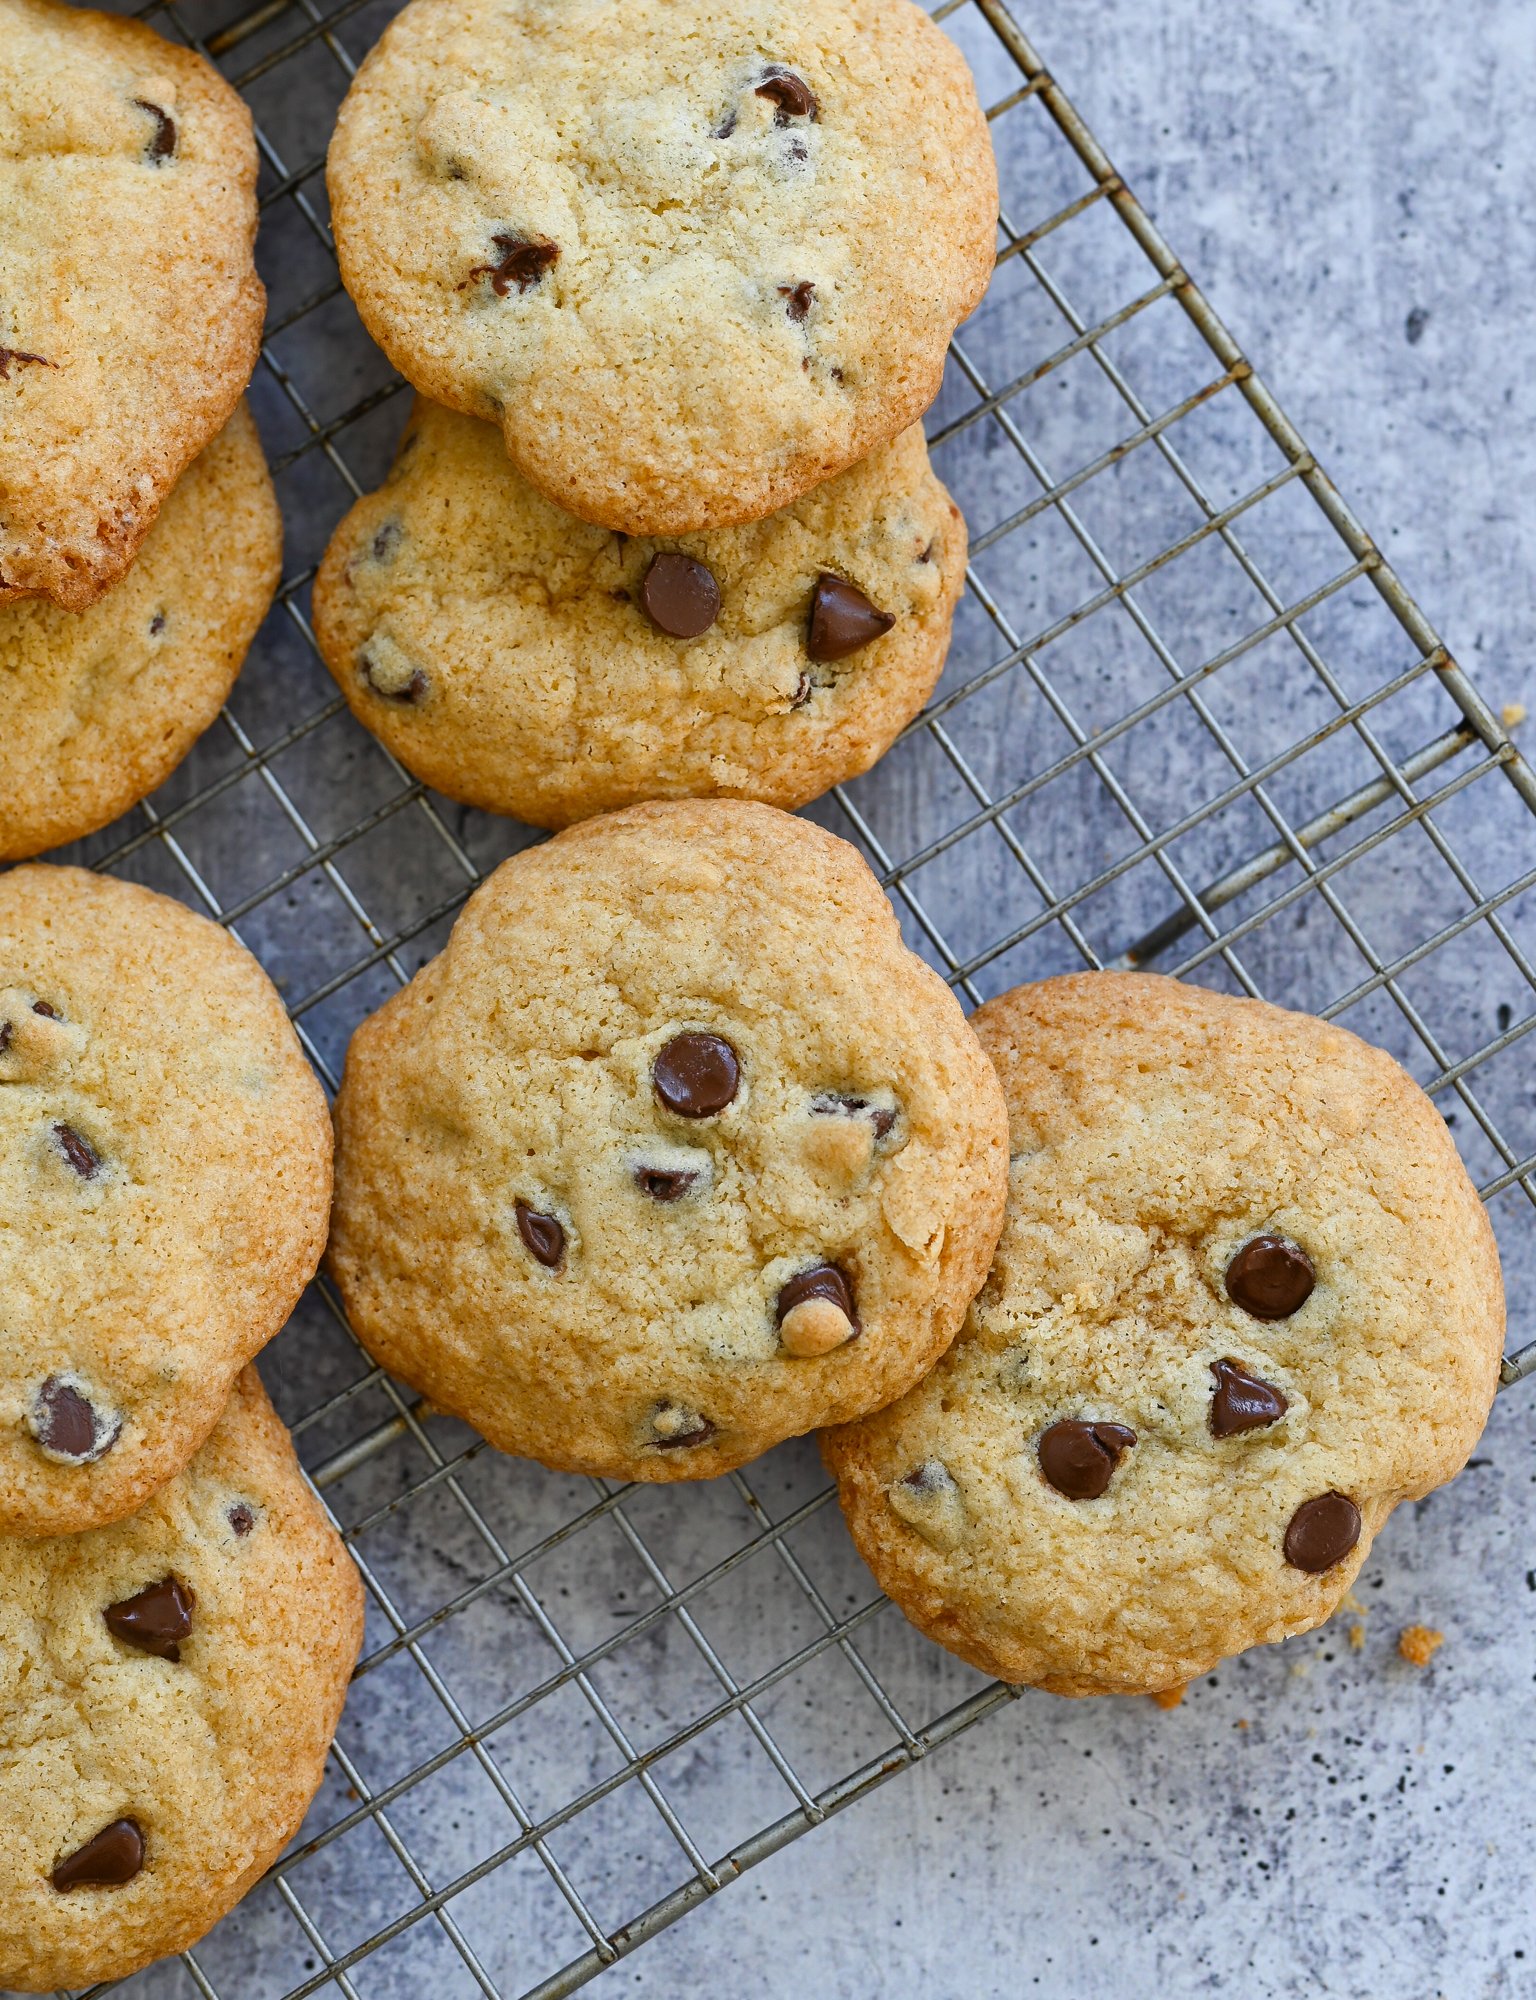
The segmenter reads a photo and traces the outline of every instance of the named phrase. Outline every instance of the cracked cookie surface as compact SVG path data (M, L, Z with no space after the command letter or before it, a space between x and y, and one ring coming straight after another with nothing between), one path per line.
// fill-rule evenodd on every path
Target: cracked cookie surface
M1006 1167L1005 1116L995 1077L947 987L904 947L891 907L856 852L817 827L752 802L650 804L583 824L506 862L469 901L445 950L353 1036L337 1106L338 1178L330 1261L361 1339L384 1365L478 1428L495 1445L560 1468L649 1481L714 1476L819 1423L873 1408L908 1388L948 1345L983 1274L1000 1226Z
M931 470L918 426L769 519L666 547L585 524L544 498L514 470L493 427L419 401L387 484L358 502L336 530L315 587L315 625L322 653L355 714L419 777L449 797L553 827L648 798L728 795L794 807L869 767L921 706L941 670L967 558L964 520ZM843 624L828 637L825 598L839 591Z
M115 1978L197 1941L249 1888L295 1832L319 1783L362 1634L362 1589L354 1564L301 1475L291 1444L252 1369L239 1376L216 1429L189 1464L129 1519L66 1539L0 1537L0 1936L0 1987L39 1992Z
M97 830L159 786L215 718L274 595L280 573L282 526L262 448L245 405L176 483L131 570L104 600L75 613L39 597L0 605L0 696L7 724L0 736L0 859L23 859Z
M1387 1514L1456 1474L1481 1433L1497 1380L1505 1310L1492 1229L1437 1110L1393 1059L1338 1027L1258 1001L1231 999L1154 975L1080 974L1019 988L981 1007L973 1021L1001 1076L1011 1122L1010 1198L998 1256L959 1338L929 1378L895 1406L822 1439L853 1537L880 1583L919 1627L985 1672L1069 1694L1162 1691L1206 1672L1223 1656L1318 1625L1343 1599Z
M413 0L369 55L344 102L329 154L328 183L343 277L370 331L408 380L436 401L501 424L512 460L532 484L582 518L634 534L678 534L760 518L834 475L916 421L938 390L949 336L980 300L991 271L997 216L996 172L985 120L960 52L911 0L724 0L689 10L662 0Z
M0 875L0 1532L44 1535L79 1531L124 1515L185 1464L215 1424L236 1372L281 1328L324 1247L332 1143L324 1097L265 972L225 931L164 895L78 869L31 864Z
M135 21L42 0L0 0L0 601L40 594L76 611L94 602L124 574L179 475L229 420L256 361L265 299L254 269L256 155L250 113L208 62Z

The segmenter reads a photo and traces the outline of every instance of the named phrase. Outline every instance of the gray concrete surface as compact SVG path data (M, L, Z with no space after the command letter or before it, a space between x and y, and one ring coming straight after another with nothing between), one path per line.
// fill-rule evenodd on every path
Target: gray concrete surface
M1028 1693L598 1977L591 1991L684 2000L976 2000L1224 1993L1254 2000L1515 2000L1536 1990L1530 1730L1536 1599L1536 1386L1503 1397L1474 1463L1453 1487L1392 1520L1343 1615L1319 1633L1226 1665L1167 1713L1147 1701L1070 1704ZM1536 703L1532 674L1536 337L1530 321L1536 61L1527 0L1258 0L1241 10L1210 0L1037 0L1022 21L1401 572L1496 704ZM202 1976L226 2000L275 2000L498 1850L516 1828L498 1781L543 1819L621 1768L594 1701L567 1686L399 1795L388 1818L420 1881L366 1821L301 1863L291 1879L312 1934L267 1883L198 1950ZM629 1530L682 1585L753 1534L740 1494L724 1485L636 1497L526 1566L527 1595L502 1577L420 1642L458 1716L479 1725L559 1664L531 1600L577 1654L606 1643L659 1600ZM461 1474L483 1534L406 1443L327 1489L345 1523L376 1514L358 1548L401 1617L415 1621L494 1574L489 1539L524 1550L593 1503L591 1488L481 1453ZM1040 879L982 828L909 884L923 914L963 957L1025 924L1049 893L1089 880L1135 846L1124 811L1081 763L1008 816ZM1071 742L1045 694L1099 732L1164 685L1164 662L1113 608L1047 650L1037 682L1017 674L952 710L951 739L991 795L1050 764ZM1532 1015L1533 993L1486 926L1402 973L1433 1049L1380 991L1344 1013L1428 1078ZM550 1830L547 1847L607 1930L630 1920L687 1872L652 1804L630 1782ZM582 1950L584 1937L530 1853L454 1896L450 1917L495 1988L517 1995ZM887 1750L893 1734L846 1661L831 1653L762 1695L755 1713L813 1791ZM790 1796L736 1720L672 1749L655 1780L710 1858L789 1808ZM1319 1008L1352 991L1370 969L1335 917L1312 895L1274 913L1199 977ZM672 1617L639 1628L592 1667L591 1688L636 1749L658 1743L718 1700L720 1684ZM1413 949L1467 906L1438 852L1411 828L1338 876L1346 911L1386 959ZM1232 783L1233 769L1184 700L1105 751L1104 769L1153 832ZM370 1791L405 1779L458 1728L411 1660L397 1655L357 1683L340 1740ZM718 1581L692 1605L699 1627L738 1682L769 1671L821 1628L770 1551ZM1283 640L1226 669L1206 686L1211 716L1255 762L1330 715L1335 698ZM253 82L252 99L285 170L316 158L345 75L392 9L380 0L307 55ZM1058 517L1042 514L978 558L978 572L1017 633L1040 632L1103 583ZM187 856L223 904L254 893L302 850L274 801L250 780L177 829ZM1247 579L1207 548L1139 593L1168 656L1186 667L1226 647L1265 615ZM967 819L976 801L931 737L912 738L852 793L860 814L896 858ZM292 998L346 965L360 947L326 880L313 871L251 908L240 926ZM1145 447L1074 497L1079 521L1121 573L1195 524L1187 497ZM358 729L337 721L274 765L290 802L328 839L399 782ZM336 866L386 928L417 920L454 882L441 846L413 812L340 852ZM1135 427L1084 360L1013 401L1019 436L1058 479ZM389 378L341 300L277 337L277 357L323 420ZM1486 892L1536 866L1536 828L1497 773L1447 801L1436 818ZM1494 1119L1518 1155L1536 1150L1530 1042L1518 1042L1441 1101L1479 1179L1501 1165L1477 1118ZM858 1627L857 1648L913 1725L938 1717L982 1684L884 1610ZM989 383L1011 378L1062 343L1063 323L1015 263L965 337ZM272 739L329 692L293 628L275 620L244 674L233 708L256 742ZM1354 586L1304 623L1353 698L1412 660L1369 588ZM476 1991L452 1938L430 1917L354 1966L346 1991L372 2000ZM1221 504L1276 469L1252 417L1230 390L1177 427L1178 446ZM999 427L973 426L944 445L939 463L981 534L1030 500L1036 484ZM1214 373L1166 300L1106 343L1154 414ZM1100 209L1042 244L1041 262L1094 316L1147 285ZM1244 519L1244 540L1291 600L1336 572L1342 557L1292 490ZM290 1419L357 1374L357 1359L312 1300L264 1364ZM998 127L1008 207L1027 226L1082 189L1033 105ZM1178 902L1165 873L1142 860L1073 912L1086 944L1108 960ZM328 267L304 218L282 202L265 215L261 256L278 318L325 281ZM1376 773L1361 743L1337 739L1275 777L1272 798L1293 824ZM1200 885L1274 837L1260 809L1243 799L1173 842L1169 863ZM314 561L347 493L313 452L281 477L292 575ZM839 1616L872 1596L833 1512L822 1507L792 1537L795 1554ZM1515 1190L1494 1205L1512 1287L1513 1343L1535 1337L1536 1226ZM1406 755L1456 720L1429 678L1373 713L1382 743ZM1067 931L1051 922L976 972L975 992L1081 962ZM325 1064L393 981L376 967L303 1017ZM814 1453L796 1444L751 1471L751 1491L775 1519L818 1490ZM403 406L394 401L338 437L363 482L382 470ZM303 1437L313 1467L390 1413L373 1391ZM948 691L999 657L999 635L974 603L960 617ZM523 841L523 831L444 807L445 820L481 866ZM252 394L274 453L303 432L270 372ZM1010 87L1008 66L964 12L954 21L992 99ZM1443 1629L1446 1644L1425 1672L1396 1657L1397 1633L1412 1621ZM191 1974L168 1966L131 1983L143 2000L191 1996ZM337 1771L309 1823L317 1834L356 1806ZM170 803L222 768L211 739L166 794ZM243 10L240 0L190 0L182 14L201 32ZM166 855L143 849L131 870L189 894ZM295 31L291 11L230 61L237 70ZM1530 896L1502 910L1516 943L1536 948ZM1286 872L1226 912L1243 917L1298 878ZM971 393L952 379L934 422L962 417ZM407 970L442 942L441 923L404 947ZM442 1424L431 1442L452 1452L469 1436ZM938 956L908 903L912 941ZM370 1651L393 1629L376 1608Z

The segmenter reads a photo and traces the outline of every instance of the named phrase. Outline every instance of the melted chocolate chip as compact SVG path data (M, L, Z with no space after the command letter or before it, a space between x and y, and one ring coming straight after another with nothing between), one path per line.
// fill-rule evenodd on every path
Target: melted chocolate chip
M558 260L560 253L558 246L552 243L532 241L509 233L493 235L492 242L499 254L499 262L472 267L469 275L470 281L488 275L496 295L506 297L514 285L521 293L537 285Z
M0 346L0 381L11 380L10 371L13 364L18 367L33 365L56 369L58 364L38 354Z
M689 1031L675 1036L658 1052L652 1071L654 1089L663 1106L677 1115L692 1119L714 1116L726 1109L738 1094L740 1076L737 1054L725 1039L708 1033Z
M180 1662L180 1642L190 1634L195 1599L190 1589L173 1577L168 1577L130 1597L107 1606L103 1619L114 1636L137 1649L173 1663Z
M379 527L372 540L371 547L372 560L383 563L391 559L402 538L402 527L398 521L387 521Z
M810 657L817 662L836 662L852 654L890 630L896 622L894 616L880 611L855 585L824 571L818 577L813 596L807 647Z
M666 1204L676 1203L695 1187L700 1177L697 1171L685 1169L669 1169L641 1165L634 1168L634 1178L638 1187L654 1200Z
M0 1021L0 1055L4 1055L9 1049L14 1033L14 1023L8 1020Z
M1357 1505L1345 1495L1332 1491L1303 1502L1294 1512L1284 1538L1284 1558L1289 1565L1311 1574L1325 1571L1344 1559L1355 1547L1361 1531L1361 1518Z
M371 689L382 698L403 705L416 705L423 699L428 687L428 680L424 671L418 668L398 682L380 669L366 653L361 658L363 677Z
M550 1269L558 1268L563 1260L565 1248L565 1233L562 1225L555 1217L537 1212L520 1200L516 1204L516 1217L518 1232L525 1246L538 1263Z
M151 164L159 165L174 155L177 143L177 129L174 121L164 109L152 102L141 98L134 100L135 106L152 116L156 121L156 131L148 146L146 156Z
M815 285L810 281L802 281L794 286L782 285L778 287L779 295L787 300L786 312L791 323L802 323L807 319L815 296Z
M255 1525L255 1515L253 1509L245 1502L238 1502L229 1509L227 1517L231 1528L237 1537L243 1539L251 1534Z
M93 1179L101 1172L101 1160L89 1142L72 1127L64 1123L54 1123L52 1135L69 1164L83 1180Z
M1038 1439L1037 1451L1042 1473L1051 1486L1073 1501L1098 1498L1106 1491L1122 1454L1136 1443L1136 1432L1120 1424L1077 1420L1061 1420L1047 1428Z
M32 1004L32 1011L36 1014L43 1017L56 1020L61 1018L57 1010L49 1003L39 999Z
M1244 1310L1260 1320L1275 1320L1291 1316L1304 1304L1315 1286L1315 1270L1307 1253L1289 1240L1267 1233L1250 1240L1237 1251L1226 1269L1225 1282L1229 1297Z
M657 628L671 636L689 640L700 636L712 626L720 613L721 599L718 582L705 564L678 552L660 552L652 559L641 585L641 600L645 611Z
M719 139L730 138L737 127L738 119L737 113L734 108L726 114L720 126L714 129L713 136Z
M791 700L790 706L792 710L797 710L809 703L813 690L813 683L809 675L802 672L799 676L795 692Z
M29 1421L33 1435L44 1450L79 1463L89 1463L104 1456L116 1442L121 1428L120 1419L105 1420L86 1396L60 1376L48 1376L34 1395Z
M70 1855L59 1860L51 1872L52 1885L60 1892L86 1887L117 1887L132 1881L143 1867L145 1850L143 1834L134 1819L122 1818L105 1827Z
M806 117L815 121L819 111L818 101L805 80L792 71L776 67L768 72L763 82L756 86L755 94L773 103L776 108L775 125L786 126L796 117Z
M813 1097L810 1108L815 1115L869 1116L873 1125L876 1141L887 1137L897 1122L898 1113L895 1107L873 1105L869 1099L855 1095L830 1092L822 1092Z
M150 636L157 636L165 630L167 621L164 611L154 613L149 623L148 630Z
M796 1274L786 1281L778 1293L775 1308L776 1323L782 1325L791 1309L807 1300L818 1299L829 1301L843 1313L856 1333L860 1331L853 1287L845 1273L835 1265L821 1264Z
M1221 1438L1273 1425L1284 1416L1288 1407L1287 1398L1278 1388L1249 1373L1235 1360L1228 1358L1211 1363L1211 1372L1216 1379L1209 1415L1210 1430L1216 1437Z
M716 1426L702 1414L673 1405L663 1405L652 1419L653 1433L650 1442L655 1449L669 1450L696 1446L706 1443L716 1435Z

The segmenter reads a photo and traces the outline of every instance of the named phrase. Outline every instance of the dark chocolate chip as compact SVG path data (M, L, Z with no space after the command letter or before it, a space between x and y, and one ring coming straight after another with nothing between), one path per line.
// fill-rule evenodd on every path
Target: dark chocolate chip
M9 1049L14 1033L14 1025L10 1020L0 1021L0 1055L4 1055Z
M1303 1502L1293 1514L1284 1538L1284 1556L1288 1565L1309 1573L1321 1573L1343 1560L1354 1548L1361 1532L1361 1518L1357 1505L1345 1495L1332 1491Z
M101 1170L101 1160L89 1142L72 1127L64 1123L54 1123L52 1135L69 1164L82 1179L89 1180L95 1178Z
M814 1114L823 1115L869 1116L874 1128L874 1134L877 1141L887 1136L895 1125L898 1115L895 1107L873 1105L869 1099L854 1095L830 1092L822 1092L813 1097L810 1108Z
M121 1427L120 1420L104 1421L87 1397L58 1375L48 1377L34 1395L29 1424L39 1445L51 1453L83 1464L101 1458L116 1443Z
M538 1263L550 1269L558 1268L563 1260L565 1248L565 1233L562 1225L555 1217L535 1211L520 1199L516 1204L516 1217L519 1234L525 1246Z
M802 281L793 286L783 285L778 287L779 295L787 300L786 312L791 322L802 323L807 319L815 296L815 285L810 281Z
M856 1334L861 1330L852 1283L841 1269L831 1264L821 1264L795 1274L783 1284L778 1294L775 1307L776 1324L782 1325L790 1310L808 1299L825 1299L841 1309Z
M1100 1497L1107 1489L1122 1454L1136 1443L1136 1432L1121 1424L1075 1420L1060 1420L1043 1431L1036 1446L1042 1473L1051 1486L1072 1500L1086 1500Z
M739 119L736 111L733 107L726 115L720 126L714 129L713 136L718 139L726 139L733 135Z
M560 252L556 244L528 240L514 234L495 234L491 239L499 255L499 262L472 267L470 281L489 274L493 290L504 298L515 285L520 293L537 285L558 260Z
M137 1876L144 1864L145 1846L142 1831L132 1818L122 1818L105 1827L74 1852L56 1862L51 1874L52 1886L62 1892L84 1887L113 1887L125 1885Z
M671 1169L640 1165L634 1168L634 1180L641 1190L656 1201L666 1204L675 1203L695 1187L700 1177L698 1171L685 1169Z
M879 610L857 587L834 575L824 572L818 576L813 596L807 648L811 658L818 662L835 662L853 654L890 630L896 622L894 616Z
M238 1502L229 1509L227 1517L232 1530L238 1538L247 1538L254 1529L255 1517L253 1509L245 1502Z
M1256 1236L1238 1250L1227 1267L1225 1282L1229 1298L1254 1317L1273 1321L1293 1315L1305 1302L1315 1286L1315 1269L1305 1251L1286 1239L1270 1234Z
M167 621L163 611L157 611L151 618L148 629L150 636L157 636L165 630Z
M652 559L641 585L641 600L645 611L657 628L671 636L686 639L698 638L714 624L720 612L721 598L717 581L705 563L677 552L660 552Z
M383 563L391 559L402 537L402 528L400 522L391 520L383 523L375 533L371 546L372 559L376 562Z
M786 127L794 117L808 117L813 121L818 117L819 103L806 81L794 72L776 66L768 72L763 81L756 88L755 94L773 103L776 107L775 124Z
M675 1036L658 1053L653 1068L653 1086L663 1106L677 1115L692 1119L714 1116L726 1109L735 1098L739 1089L740 1073L737 1054L727 1041L713 1034L690 1031Z
M396 687L381 686L377 676L375 665L365 652L361 660L363 676L370 688L383 699L404 705L414 705L419 703L427 691L428 681L425 672L418 668L413 671L403 685Z
M61 1018L57 1010L48 1002L40 1000L33 1003L32 1010L35 1014L51 1019L57 1019Z
M13 363L18 367L33 365L56 369L58 364L39 354L0 346L0 381L11 380L10 370Z
M716 1428L712 1421L699 1413L664 1404L652 1421L656 1428L650 1441L654 1448L666 1450L697 1446L706 1443L716 1435Z
M797 710L809 703L814 685L809 675L803 672L799 676L795 692L791 700L790 706L792 710Z
M174 1577L168 1577L131 1597L108 1605L103 1614L109 1630L126 1644L173 1663L180 1662L180 1643L191 1631L194 1596L190 1589Z
M174 155L177 143L177 129L174 121L165 110L153 102L137 97L133 103L156 120L156 131L148 146L146 156L151 164L159 165Z
M1212 1397L1209 1418L1211 1433L1220 1438L1271 1426L1284 1416L1288 1407L1287 1398L1279 1389L1246 1371L1238 1361L1227 1358L1212 1362L1211 1369L1217 1385Z

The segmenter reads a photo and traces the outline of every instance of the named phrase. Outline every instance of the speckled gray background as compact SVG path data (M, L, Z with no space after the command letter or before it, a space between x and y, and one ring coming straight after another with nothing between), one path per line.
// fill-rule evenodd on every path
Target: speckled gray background
M589 1989L679 2000L1134 1994L1480 2000L1536 1993L1529 1718L1536 1659L1536 1385L1501 1398L1484 1446L1456 1486L1393 1519L1361 1577L1354 1609L1321 1632L1223 1667L1167 1714L1145 1701L1068 1704L1030 1693L690 1915ZM1019 15L1124 172L1493 704L1536 703L1533 258L1536 56L1527 0L1160 0L1039 0ZM203 1976L226 2000L279 1996L414 1907L420 1890L365 1821L294 1870L311 1938L267 1883L198 1950ZM726 1484L636 1495L532 1564L526 1582L574 1652L600 1646L657 1600L622 1518L681 1585L754 1532L738 1492ZM406 1444L326 1489L407 1621L495 1575L486 1540ZM679 1882L683 1857L632 1782L551 1832L548 1848L611 1930ZM526 1603L503 1578L422 1640L422 1654L463 1716L478 1723L557 1664ZM449 1906L488 1978L511 1996L578 1954L586 1941L528 1853ZM664 1757L655 1778L709 1858L788 1808L789 1797L738 1720ZM762 1697L756 1711L813 1790L884 1751L892 1733L834 1653ZM570 1685L490 1733L486 1755L535 1817L552 1813L617 1767L591 1703ZM395 1800L389 1822L432 1889L455 1881L516 1831L484 1765L463 1754ZM1401 982L1453 1062L1532 1014L1532 992L1486 933L1436 951ZM670 1615L595 1664L590 1684L639 1748L709 1708L720 1688ZM978 831L919 872L910 887L962 957L1026 922L1042 903L997 835ZM357 1683L340 1740L371 1791L399 1779L456 1732L415 1665L397 1654ZM250 779L177 827L184 852L225 908L304 858L290 818ZM1408 831L1337 878L1350 910L1386 958L1408 951L1465 907L1422 835ZM692 1608L729 1671L746 1681L817 1636L815 1617L769 1553L714 1584ZM1106 791L1080 764L1007 818L1055 892L1091 878L1134 844ZM1112 747L1106 765L1155 831L1233 779L1182 702ZM910 739L851 794L870 831L899 859L966 820L976 802L928 737ZM1277 640L1206 684L1212 713L1256 762L1328 715L1333 701ZM240 920L291 1000L347 965L360 948L329 882L311 869ZM1242 940L1240 963L1275 998L1322 1007L1357 985L1369 968L1310 895ZM273 764L290 800L324 840L398 789L398 774L341 718ZM1061 756L1069 738L1019 674L951 712L952 742L992 795ZM1018 633L1043 630L1099 581L1049 513L978 557L978 573ZM458 880L413 810L339 853L335 866L387 929L420 920ZM1045 654L1050 687L1100 731L1162 683L1146 646L1111 612ZM1262 617L1251 589L1207 549L1142 593L1162 638L1185 666L1218 652ZM1060 479L1134 428L1084 361L1014 399L1018 429ZM1144 448L1076 496L1081 518L1123 572L1195 520ZM341 299L276 337L273 353L322 423L389 380ZM480 1453L460 1482L506 1550L522 1550L593 1503L592 1488ZM1536 828L1496 774L1448 801L1438 819L1489 891L1536 866ZM344 76L319 45L250 92L286 170L314 165ZM911 1722L939 1715L982 1684L884 1610L856 1638ZM232 703L256 743L285 730L329 691L291 624L273 620ZM429 1918L354 1966L346 1991L373 2000L476 1991L445 1930ZM1166 300L1107 343L1155 412L1217 373ZM1029 368L1065 337L1015 263L965 338L991 383ZM1412 660L1368 589L1357 585L1306 623L1354 697ZM1037 490L998 427L976 426L944 445L938 464L982 535ZM1100 208L1048 241L1040 257L1093 315L1149 283ZM1222 503L1279 463L1231 390L1178 427L1181 446ZM1028 226L1083 189L1033 105L998 126L1009 212ZM1295 597L1342 566L1294 487L1242 527L1283 594ZM359 1370L313 1300L263 1365L290 1419ZM1143 860L1074 912L1089 945L1110 959L1176 902L1155 865ZM277 321L328 279L324 253L289 203L266 212L261 254ZM292 575L314 561L347 493L314 452L281 475ZM1277 777L1273 796L1294 822L1375 775L1359 746L1338 740ZM871 1595L833 1513L823 1507L792 1537L795 1553L840 1615ZM1274 836L1243 800L1169 849L1188 880L1202 883ZM1519 1155L1536 1150L1530 1041L1517 1042L1474 1080ZM1536 1227L1514 1191L1494 1205L1514 1294L1511 1346L1535 1337ZM393 982L378 966L303 1015L326 1062ZM1383 741L1404 755L1456 720L1428 680L1375 715ZM1053 922L976 972L979 992L1080 962ZM751 1469L752 1492L775 1519L817 1490L815 1454L802 1443ZM374 1389L302 1440L315 1468L390 1412ZM1379 992L1343 1016L1431 1077L1437 1068ZM362 480L382 470L403 406L395 400L339 436ZM973 603L961 614L947 691L998 657L998 637ZM274 454L300 443L304 428L269 370L252 393ZM519 830L445 807L445 819L481 866L522 842ZM229 764L229 743L209 739L161 799L166 808ZM955 23L994 100L1014 79L967 15ZM1395 1657L1408 1622L1443 1628L1446 1644L1426 1673ZM1464 1104L1441 1099L1480 1179L1499 1168ZM339 29L342 56L359 58L392 8L376 0ZM142 2000L186 2000L197 1988L182 1966L130 1982ZM180 14L199 33L244 11L241 0L186 0ZM294 8L229 61L231 72L296 33ZM150 847L126 869L187 895L187 882ZM331 1826L354 1805L333 1773L307 1831ZM1527 951L1536 936L1530 893L1502 911ZM934 422L964 415L970 392L952 379ZM441 943L441 923L409 941L407 968ZM433 1445L462 1451L469 1434L434 1424Z

